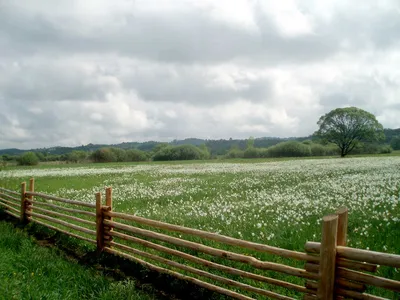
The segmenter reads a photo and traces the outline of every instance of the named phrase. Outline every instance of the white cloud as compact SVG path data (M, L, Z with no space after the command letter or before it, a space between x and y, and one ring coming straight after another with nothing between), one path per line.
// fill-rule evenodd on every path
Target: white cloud
M125 141L164 140L189 137L216 138L259 136L303 136L314 132L319 116L335 107L354 105L374 113L385 127L399 127L400 70L396 67L400 64L400 4L396 0L353 2L345 1L290 0L270 2L252 0L222 1L167 0L107 1L55 1L45 0L32 2L5 0L0 14L0 148L15 147L25 148L60 145L76 145L90 143L113 143Z

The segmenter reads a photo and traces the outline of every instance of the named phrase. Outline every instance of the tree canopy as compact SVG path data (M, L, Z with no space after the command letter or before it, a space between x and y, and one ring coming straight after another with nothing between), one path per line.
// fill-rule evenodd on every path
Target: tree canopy
M341 156L344 157L349 153L359 144L365 142L371 142L383 140L384 138L383 126L378 122L373 114L359 108L353 107L348 107L344 108L337 108L322 116L320 118L318 122L319 130L314 134L316 135L324 140L335 144L339 147Z

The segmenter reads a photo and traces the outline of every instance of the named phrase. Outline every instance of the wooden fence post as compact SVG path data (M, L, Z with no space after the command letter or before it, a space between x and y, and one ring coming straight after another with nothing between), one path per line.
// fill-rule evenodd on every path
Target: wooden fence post
M320 254L320 263L319 276L320 276L318 285L317 298L325 300L332 300L334 296L335 271L336 265L336 248L337 244L338 224L338 215L331 215L323 217L323 227L321 247Z
M105 209L107 209L107 211L112 211L112 189L113 188L109 187L105 189L106 195L106 205ZM108 244L112 241L112 237L109 233L113 230L112 227L108 226L104 226L104 237L105 243L108 243L107 247L111 247L112 246ZM112 217L105 216L104 218L108 220L112 221Z
M338 226L337 245L340 246L346 246L347 242L348 219L348 210L346 207L342 207L335 212L338 216Z
M22 183L21 184L21 197L20 214L20 220L21 222L25 222L26 220L26 215L25 211L26 207L26 203L25 199L26 195L26 183L24 182Z
M102 251L104 247L104 233L103 222L102 203L102 196L100 192L96 194L96 236L97 248L98 252Z
M29 182L29 192L34 192L34 182L35 184L34 178L31 178ZM32 202L34 197L31 194L29 197L29 201L31 201L30 204L29 209L28 206L26 206L28 211L32 211L33 204Z

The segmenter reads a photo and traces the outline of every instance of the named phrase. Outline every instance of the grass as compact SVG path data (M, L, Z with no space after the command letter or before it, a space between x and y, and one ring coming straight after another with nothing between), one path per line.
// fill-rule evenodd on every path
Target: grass
M132 213L149 218L223 234L252 241L303 252L305 241L321 241L321 218L325 215L334 212L338 207L345 206L349 207L349 245L358 248L400 254L400 157L380 155L369 157L299 159L237 160L202 162L145 163L42 166L35 168L10 168L0 173L0 185L17 191L21 181L26 181L32 176L36 178L36 190L72 199L94 202L94 192L103 191L104 186L113 186L114 211ZM284 263L302 268L303 264L268 255L225 246L209 241L207 245L255 256L260 259ZM398 270L381 268L378 275L393 279L400 280ZM274 273L260 271L260 273L302 284L302 280ZM372 293L394 299L400 295L371 288ZM299 295L277 287L277 292L296 297ZM230 262L223 262L248 271L250 267ZM265 288L270 287L243 279L243 282ZM209 256L193 251L188 252L204 258Z
M0 293L2 299L99 299L108 300L141 299L145 300L156 299L154 296L138 289L133 281L118 282L105 276L94 269L86 268L67 258L55 248L46 248L37 245L32 237L28 236L24 231L14 228L13 225L4 221L0 221Z

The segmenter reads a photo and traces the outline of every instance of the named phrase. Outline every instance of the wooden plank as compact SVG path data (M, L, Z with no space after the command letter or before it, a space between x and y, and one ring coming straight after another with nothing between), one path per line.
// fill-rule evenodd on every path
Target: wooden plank
M30 218L30 221L41 225L49 228L56 231L60 232L69 236L77 238L91 243L96 244L96 240L84 237L77 234L75 234L51 225L36 219Z
M26 205L26 209L29 211L32 211L33 206L32 202L34 198L31 194L29 197L28 195L28 199L30 202L30 206ZM34 192L34 182L35 184L34 178L31 178L29 184L29 192L32 193Z
M319 264L307 263L305 265L305 270L312 273L318 273L319 271Z
M334 290L335 277L336 247L337 236L338 222L338 216L333 215L323 217L323 226L321 248L321 253L320 268L319 273L320 277L318 285L317 295L319 299L329 300L333 300Z
M351 297L351 299L372 300L387 300L387 298L384 298L369 294L352 291L344 289L338 288L339 289L335 289L336 294L348 297Z
M9 205L17 209L21 208L19 207L21 206L17 203L3 199L4 198L0 198L0 201Z
M12 190L7 189L0 187L0 191L2 191L16 196L20 196L20 193L18 192L16 192Z
M320 249L321 243L317 242L307 241L305 245L305 251L309 253L313 253L318 254L320 253Z
M108 220L113 221L113 218L109 216L106 216L105 212L111 211L112 209L112 189L113 188L109 187L105 189L106 199L106 207L107 205L108 209L103 208L103 210L104 218ZM110 233L113 229L112 227L105 225L104 226L104 238L108 240L106 241L112 241L112 237L110 234Z
M152 220L137 216L121 213L111 211L105 215L116 218L133 221L142 224L154 227L163 229L192 235L227 244L229 245L238 246L249 249L272 254L277 255L283 257L306 261L311 261L318 262L319 258L315 256L311 256L304 253L280 248L257 243L242 240L222 235L217 234L195 229L193 229L177 225L170 224L163 222Z
M26 204L25 200L26 196L26 184L24 181L22 184L21 182L21 186L20 203L20 220L21 222L25 222L26 220L25 210L26 208Z
M34 200L36 201L29 201L27 202L33 203L37 206L42 206L49 207L60 210L68 212L80 214L90 216L94 218L95 220L96 214L93 212L91 212L77 209L73 209L60 206L49 203L42 202L38 201Z
M223 271L227 272L227 273L247 278L290 289L305 293L314 293L302 286L291 283L284 281L271 278L229 267L206 260L183 252L160 245L154 243L121 233L114 231L111 235L122 239L128 241L136 243L152 249L180 257L187 260L212 268ZM107 242L108 246L112 246L115 244L112 242Z
M18 210L18 214L16 214L8 210L5 210L4 212L18 219L20 219L19 211Z
M76 217L52 211L38 207L35 206L35 211L43 212L48 214L51 215L69 219L75 221L88 225L95 227L96 225L97 224L93 221L90 221ZM29 204L28 208L28 210L30 206Z
M353 261L341 258L337 258L337 266L354 270L364 271L371 272L376 272L377 268L377 265L375 264L371 264L363 262Z
M2 193L0 193L0 197L2 197L8 200L14 201L15 203L19 204L20 202L20 198L18 198Z
M232 286L248 291L269 297L274 299L289 300L294 300L294 298L289 297L282 295L246 284L236 281L217 275L198 269L164 258L156 255L117 243L113 243L113 246L132 253L167 265L182 270L223 283Z
M363 284L349 281L342 278L337 278L339 279L335 279L335 290L338 288L344 288L347 290L353 290L362 293L366 290L366 286ZM309 289L313 290L317 290L318 288L318 283L314 281L308 280L307 280L305 286Z
M398 292L400 292L400 281L397 281L381 277L376 276L355 271L342 268L338 268L337 271L337 276L340 277L345 278L349 280L360 282L365 284L383 288L391 290Z
M348 218L348 208L344 207L337 210L336 213L338 216L338 222L337 241L337 245L342 246L346 246L347 244L347 238Z
M97 249L98 251L102 251L104 247L104 234L102 204L102 196L100 192L99 192L97 193L96 194L96 233Z
M112 249L108 247L105 247L104 250L109 253L120 256L133 261L142 265L148 268L148 269L173 276L179 279L194 283L195 284L213 291L232 297L236 299L245 300L254 300L253 298L245 296L230 290L202 281L193 277L187 276L174 271L157 266L140 259L128 254Z
M66 227L88 234L92 235L96 235L96 231L85 228L77 225L71 224L67 222L60 220L47 216L40 214L32 212L26 211L26 214L30 216L40 218L54 223L59 224Z
M339 257L358 261L362 261L370 263L388 266L398 268L400 268L400 255L391 254L359 249L347 247L337 246L337 253Z
M92 208L96 208L96 205L91 203L87 203L85 202L67 199L62 198L44 194L35 192L27 192L26 195L29 196L36 196L45 199L52 200L65 203L82 206Z
M337 258L336 260L336 264L337 266L349 269L361 271L374 272L377 270L377 265L375 265L367 263L352 261L341 258ZM306 263L304 268L308 271L318 273L319 269L319 264Z
M261 261L253 257L235 253L214 248L200 244L184 240L174 237L131 226L108 220L103 220L104 224L118 229L163 241L169 243L185 247L219 257L248 264L256 268L267 270L271 270L299 277L313 279L317 279L318 275L304 271L306 270L270 262Z
M0 201L0 205L5 207L8 210L15 213L20 213L20 210L16 208L1 202Z

